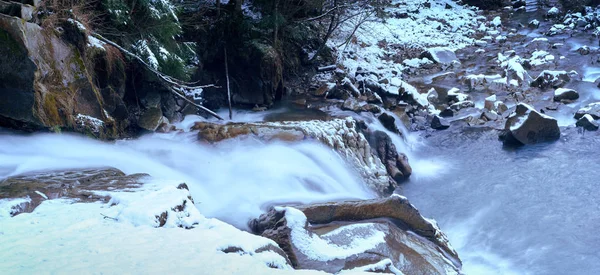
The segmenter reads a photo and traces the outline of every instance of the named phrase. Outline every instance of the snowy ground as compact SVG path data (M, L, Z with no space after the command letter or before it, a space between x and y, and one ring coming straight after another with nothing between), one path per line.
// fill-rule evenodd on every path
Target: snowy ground
M155 213L168 209L170 204L187 199L187 190L176 189L173 185L151 183L139 192L111 192L113 199L109 204L97 203L78 203L68 200L46 200L32 213L20 214L12 218L8 215L0 215L0 270L6 274L42 274L53 273L76 274L87 273L102 274L135 273L170 274L179 273L210 274L248 274L250 269L255 274L289 273L294 271L279 254L271 251L256 253L257 249L270 245L277 246L273 241L242 231L215 219L208 219L201 215L193 204L161 228L156 228ZM195 224L193 229L178 228L176 221L183 220ZM222 252L229 247L237 247L241 251L230 253ZM7 206L9 202L4 200L0 204ZM305 271L299 273L318 273Z
M400 73L405 66L414 66L427 61L413 59L393 58L407 49L416 49L417 51L432 47L441 46L455 50L473 44L475 40L471 38L483 17L478 17L474 9L459 5L451 0L429 1L422 0L402 1L394 0L391 4L399 7L388 8L387 11L392 15L384 21L378 20L364 23L355 34L355 39L347 45L340 46L352 32L355 22L350 21L342 26L329 43L330 47L337 49L338 55L338 62L342 64L350 75L354 75L357 67L365 68L369 71L391 74L392 70ZM393 16L403 10L408 10L408 18L397 18ZM431 2L431 8L424 7L425 2ZM446 5L452 8L447 9Z

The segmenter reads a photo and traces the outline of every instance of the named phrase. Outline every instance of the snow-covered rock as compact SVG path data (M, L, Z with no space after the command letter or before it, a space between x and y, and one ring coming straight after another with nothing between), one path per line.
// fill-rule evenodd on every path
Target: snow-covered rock
M573 89L559 88L555 90L553 99L556 101L569 100L569 101L578 99L579 97L579 93Z
M560 138L560 129L557 120L549 116L539 113L529 105L520 102L516 107L515 112L507 119L504 131L501 135L502 141L506 144L516 145L525 144L531 144L556 140Z
M595 131L599 129L599 125L598 124L591 115L587 114L586 114L580 118L576 123L577 128L578 127L582 127L586 130L591 131Z
M535 87L546 88L550 87L557 88L563 87L566 84L571 80L570 74L565 71L561 71L543 70L539 75L532 83L531 81L531 86Z
M250 222L253 232L274 240L285 250L293 266L300 269L316 269L335 273L348 269L353 269L389 260L395 268L406 274L412 274L416 272L431 272L437 274L457 274L461 264L455 251L449 244L447 239L434 222L422 217L416 208L410 204L406 198L395 194L388 198L356 202L344 202L308 205L295 208L289 207L275 207L261 217ZM310 225L318 225L321 229L327 226L328 230L313 230ZM399 222L406 225L407 229L398 228L394 222ZM390 221L374 222L373 219L385 219Z
M578 119L582 117L587 114L591 115L594 119L600 119L600 102L594 102L596 103L591 103L581 108L576 112L574 118Z
M458 58L456 56L455 52L449 48L445 47L433 47L435 48L430 48L421 54L421 58L426 58L436 63L442 64L445 65L451 64L454 62L459 62Z
M461 93L459 88L456 88L456 87L447 91L447 100L448 102L452 102L454 103L464 101L470 99L470 96L464 93Z

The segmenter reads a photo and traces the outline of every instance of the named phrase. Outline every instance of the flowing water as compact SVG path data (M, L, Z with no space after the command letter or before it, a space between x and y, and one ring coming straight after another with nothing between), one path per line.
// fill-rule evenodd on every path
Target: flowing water
M476 131L433 137L429 146L422 147L417 158L436 158L438 166L445 168L435 177L413 179L404 188L405 195L418 207L423 215L436 219L455 247L464 263L464 271L468 274L600 274L600 235L597 230L600 223L600 158L597 151L600 146L600 135L594 132L578 133L571 128L568 135L555 143L530 146L514 149L504 149L494 132Z
M174 135L150 135L134 140L127 140L114 143L105 143L78 136L49 134L39 134L28 136L5 133L0 133L0 178L34 171L109 166L117 168L127 173L147 173L156 178L180 180L187 183L200 211L208 217L215 217L244 229L248 220L257 217L269 205L279 203L305 203L352 199L366 199L376 197L332 150L319 144L306 142L292 145L275 143L267 144L248 139L221 143L216 147L197 143L193 133Z

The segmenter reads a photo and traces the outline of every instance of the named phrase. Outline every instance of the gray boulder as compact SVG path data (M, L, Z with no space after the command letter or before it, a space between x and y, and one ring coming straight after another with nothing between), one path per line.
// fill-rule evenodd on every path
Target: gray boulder
M504 131L501 135L501 138L504 143L508 145L513 145L532 144L556 140L560 138L560 129L557 120L549 116L540 113L527 104L521 103L517 105L514 113L510 115L506 122Z
M575 100L579 98L579 93L573 89L559 88L555 90L554 95L554 101L564 101L562 100L570 101Z
M581 127L589 131L595 131L599 129L599 125L598 124L591 115L587 114L586 114L577 121L576 124L577 127Z

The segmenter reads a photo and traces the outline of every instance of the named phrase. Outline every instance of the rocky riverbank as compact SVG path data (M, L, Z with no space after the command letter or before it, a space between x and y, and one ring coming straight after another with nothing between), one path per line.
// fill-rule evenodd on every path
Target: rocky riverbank
M105 74L111 47L96 40L73 22L59 30L46 30L22 17L0 14L0 38L10 47L0 47L0 87L0 125L25 130L64 129L103 139L114 139L135 135L139 129L154 133L146 141L119 141L114 144L87 144L83 139L65 136L70 142L83 146L81 151L50 153L46 156L23 149L0 149L0 217L5 226L0 232L8 240L19 240L20 223L40 221L51 233L36 233L35 239L55 238L51 244L62 245L59 229L51 226L53 217L67 220L68 231L90 239L88 258L94 253L115 252L98 238L83 233L81 227L92 232L108 231L107 239L115 242L124 235L133 238L125 243L133 253L157 249L146 242L136 248L135 231L151 239L155 231L169 239L158 243L175 251L178 244L186 244L183 255L190 258L215 258L218 262L203 271L242 273L252 267L259 273L301 269L337 273L365 271L401 274L460 274L462 261L437 223L424 217L402 194L402 186L415 172L411 164L411 143L415 137L439 142L449 135L468 136L469 131L491 132L500 137L498 145L517 146L554 141L564 137L565 127L591 131L598 130L600 98L596 95L599 76L597 34L600 24L600 9L586 8L584 13L567 13L556 8L533 14L516 4L497 11L484 12L449 1L392 1L387 21L368 22L356 29L343 24L328 43L338 62L319 67L304 88L279 87L281 72L256 94L236 94L242 104L280 100L270 112L259 106L247 116L236 112L233 121L221 121L186 115L196 112L195 107L169 93L160 92L148 84L134 98L126 74ZM150 262L169 256L158 252L151 258L135 258L131 271L162 270ZM13 134L1 133L10 148L35 143ZM122 160L137 161L115 152L124 148L148 165L131 168ZM48 160L63 158L66 164L86 169L67 169ZM248 155L235 144L259 148ZM126 265L123 259L117 259L105 270ZM112 152L113 157L97 153L88 156L86 150ZM237 227L203 216L212 210L212 215ZM0 266L16 271L24 264ZM174 141L187 141L179 147L169 144ZM79 36L81 45L68 40ZM26 232L34 232L36 227L27 225ZM177 270L194 270L194 264ZM133 173L124 173L121 167L129 168ZM173 236L182 233L190 240ZM43 256L27 251L32 258ZM74 209L73 221L67 209ZM31 269L43 263L31 262Z

